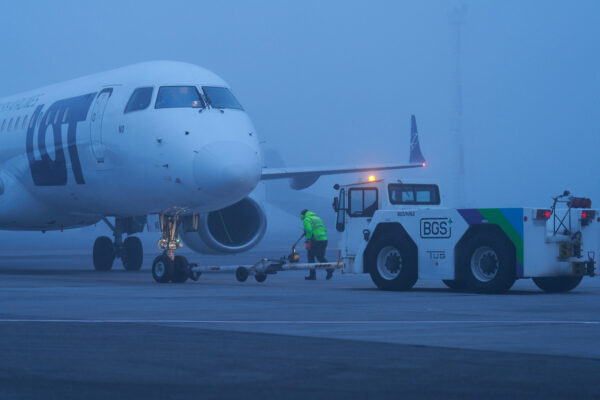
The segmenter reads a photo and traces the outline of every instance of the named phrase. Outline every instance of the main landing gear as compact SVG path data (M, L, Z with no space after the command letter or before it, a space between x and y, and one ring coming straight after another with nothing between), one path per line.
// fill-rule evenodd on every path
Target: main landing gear
M93 258L94 268L99 271L107 271L112 269L115 258L120 258L125 269L129 271L136 271L141 268L143 260L143 248L141 240L137 237L133 236L128 236L123 240L123 234L131 235L142 231L146 221L135 218L116 218L114 226L107 218L103 218L104 222L113 230L114 241L106 236L98 237L95 241L93 249Z
M191 272L191 267L186 258L182 256L175 256L175 251L183 246L178 236L178 230L180 219L178 215L169 216L167 215L160 215L160 228L162 232L162 236L158 243L158 248L164 252L154 259L152 267L152 275L156 282L161 283L166 283L170 282L177 283L182 283L186 282L188 278L198 280L198 275Z

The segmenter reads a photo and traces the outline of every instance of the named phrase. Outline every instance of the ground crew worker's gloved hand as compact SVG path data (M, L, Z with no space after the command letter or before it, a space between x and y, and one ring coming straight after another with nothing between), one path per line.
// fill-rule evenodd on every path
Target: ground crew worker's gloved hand
M306 242L305 246L307 251L310 251L311 249L311 242Z

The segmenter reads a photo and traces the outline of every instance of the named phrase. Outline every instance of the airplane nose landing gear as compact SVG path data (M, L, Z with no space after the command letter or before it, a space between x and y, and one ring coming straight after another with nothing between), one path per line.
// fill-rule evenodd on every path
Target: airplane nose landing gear
M160 228L162 232L162 236L158 243L158 248L164 252L153 260L152 271L153 277L157 283L166 283L170 281L177 283L184 283L190 275L190 267L186 258L182 256L175 256L175 251L183 246L178 234L179 215L168 216L164 214L160 216Z
M163 251L168 253L168 254L173 260L174 253L176 250L183 246L178 236L179 215L170 216L164 215L160 215L160 228L162 232L162 236L158 243L158 248Z

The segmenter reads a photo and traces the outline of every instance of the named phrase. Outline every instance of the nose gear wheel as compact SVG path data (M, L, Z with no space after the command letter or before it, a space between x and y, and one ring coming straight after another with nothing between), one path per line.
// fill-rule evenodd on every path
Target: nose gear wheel
M162 236L158 242L158 248L164 252L155 258L152 268L153 277L157 282L162 283L172 282L177 283L184 283L190 277L195 278L191 273L190 266L186 258L182 256L175 256L175 251L183 246L178 234L178 230L180 221L179 215L169 215L161 214L159 219Z

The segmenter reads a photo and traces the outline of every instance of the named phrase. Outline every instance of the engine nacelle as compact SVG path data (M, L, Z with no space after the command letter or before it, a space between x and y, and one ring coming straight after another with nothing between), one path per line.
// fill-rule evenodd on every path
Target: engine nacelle
M264 236L267 225L266 215L262 207L250 197L246 197L237 203L220 210L201 215L198 222L197 230L193 229L193 220L191 216L184 217L180 232L180 237L185 244L195 251L206 254L227 254L244 252L256 246Z

